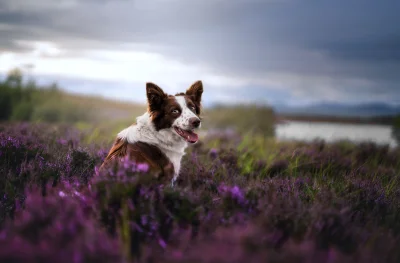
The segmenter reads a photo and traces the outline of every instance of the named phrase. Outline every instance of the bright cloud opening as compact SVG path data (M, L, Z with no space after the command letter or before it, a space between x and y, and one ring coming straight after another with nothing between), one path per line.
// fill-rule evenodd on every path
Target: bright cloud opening
M205 80L206 83L214 86L237 87L247 84L248 80L237 78L233 78L212 74L209 69L204 67L187 65L155 53L131 50L127 51L109 50L82 50L78 55L73 53L69 50L58 47L55 43L48 42L26 41L20 40L16 43L21 47L28 49L26 52L20 53L7 52L0 54L0 72L6 74L10 69L30 64L34 66L31 72L34 75L44 75L56 78L62 77L75 78L84 80L109 81L125 83L143 83L151 81L163 86L174 92L182 89L182 84L187 84L195 81L199 79Z

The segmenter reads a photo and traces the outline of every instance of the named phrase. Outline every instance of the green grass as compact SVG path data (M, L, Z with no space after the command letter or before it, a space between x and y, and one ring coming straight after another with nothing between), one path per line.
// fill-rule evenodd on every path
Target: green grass
M72 257L58 244L65 244L89 258L96 257L100 252L111 257L116 253L129 259L141 256L144 262L177 262L174 257L176 250L183 256L178 262L207 262L207 256L217 261L219 256L227 258L226 262L243 262L253 256L253 262L265 262L271 258L276 262L314 262L317 254L322 255L317 262L399 262L398 241L400 237L399 188L400 150L372 144L354 144L346 141L329 144L318 140L310 143L296 142L279 142L272 137L256 134L218 132L201 138L198 144L189 147L182 161L181 174L174 189L168 184L163 185L144 174L132 174L132 169L123 166L109 174L94 175L94 171L102 162L113 138L108 135L115 129L110 123L89 124L85 122L74 126L42 123L0 124L0 169L3 175L0 181L4 206L0 206L0 225L10 233L1 241L5 254L0 253L0 262L24 262L12 247L21 247L17 240L23 240L30 248L26 255L41 254L49 262L58 262L57 257ZM47 197L41 199L37 193L29 191L26 206L16 210L15 200L25 200L24 188L36 186L42 187L49 185ZM31 233L25 229L34 229L44 235L38 240L30 241ZM94 251L90 247L93 236L103 238L101 245L95 242ZM70 236L70 225L76 225L80 231ZM62 198L57 193L61 190L75 195ZM86 219L79 215L82 208L88 214ZM230 261L231 251L240 251L240 255L235 255ZM334 261L328 260L331 253L339 257ZM119 249L114 248L109 242L118 242ZM52 249L42 249L41 242ZM165 249L159 247L164 241L167 245ZM116 259L103 262L121 262ZM140 231L131 226L139 226Z
M35 122L72 124L80 130L91 130L91 135L87 138L87 142L103 141L113 136L122 129L134 123L137 117L143 114L146 110L146 100L141 104L108 99L97 96L72 94L64 91L55 84L44 86L38 86L32 81L24 83L22 75L17 71L12 71L6 79L0 82L0 121L26 121ZM253 134L261 134L265 136L274 136L274 113L270 107L263 107L236 105L235 106L225 107L204 108L202 112L203 124L203 129L219 129L232 128L241 133L249 131Z

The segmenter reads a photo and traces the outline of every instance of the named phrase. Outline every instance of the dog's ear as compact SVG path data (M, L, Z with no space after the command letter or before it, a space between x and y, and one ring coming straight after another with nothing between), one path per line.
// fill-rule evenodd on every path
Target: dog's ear
M161 106L167 97L167 96L161 88L155 84L151 82L147 82L146 85L146 91L148 104L148 108L149 112L153 112L159 110Z
M195 82L189 87L186 92L186 95L191 96L196 104L200 105L201 104L201 100L203 91L203 86L202 81L199 80Z

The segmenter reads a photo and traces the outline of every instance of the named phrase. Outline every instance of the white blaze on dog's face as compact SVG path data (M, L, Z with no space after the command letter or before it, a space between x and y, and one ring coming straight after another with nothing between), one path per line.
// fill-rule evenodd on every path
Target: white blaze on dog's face
M174 121L173 126L175 126L185 130L192 130L195 128L199 128L201 124L200 119L196 114L196 109L193 102L189 101L183 96L175 96L175 98L179 104L181 109L181 113L179 117Z
M203 91L203 86L201 81L197 81L184 93L179 93L174 96L166 94L160 87L152 83L147 83L148 110L151 116L152 121L156 130L162 132L170 132L176 135L176 136L190 143L196 143L198 140L198 136L194 131L195 129L200 128L201 124L200 116L201 98Z

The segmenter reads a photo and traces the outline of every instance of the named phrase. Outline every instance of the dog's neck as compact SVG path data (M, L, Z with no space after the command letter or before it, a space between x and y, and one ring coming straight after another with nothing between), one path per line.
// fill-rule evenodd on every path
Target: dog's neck
M150 114L147 112L137 118L136 124L129 127L123 130L119 133L117 137L124 139L129 143L134 143L139 141L153 145L159 148L170 160L174 164L175 173L178 174L180 169L180 163L183 156L188 145L188 143L180 138L172 129L164 129L157 131L156 130L151 120Z

